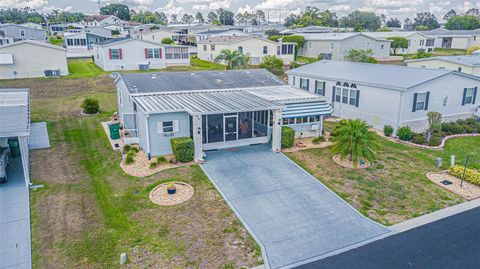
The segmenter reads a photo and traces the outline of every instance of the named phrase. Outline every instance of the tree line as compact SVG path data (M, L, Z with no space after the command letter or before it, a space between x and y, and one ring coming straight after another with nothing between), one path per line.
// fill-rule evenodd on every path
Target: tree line
M339 18L336 13L329 10L321 10L315 7L308 6L299 14L290 13L284 20L284 25L291 28L295 28L311 26L318 26L352 28L356 31L389 31L389 28L402 28L406 30L429 30L441 27L435 15L430 12L419 12L412 18L405 18L402 23L399 19L394 17L388 18L384 15L377 15L373 12L359 11L354 11L344 16ZM223 8L211 11L205 16L199 11L195 15L187 14L173 14L169 16L162 12L152 11L141 11L131 10L126 4L112 3L100 8L100 15L114 15L123 20L138 22L145 24L149 23L163 25L181 23L185 24L198 23L209 23L219 25L258 25L266 22L265 13L261 10L240 12L236 14ZM55 23L78 22L85 20L87 16L80 12L72 12L55 10L46 14L40 14L36 9L27 8L21 9L12 8L6 9L0 9L0 23L23 23L27 22L44 23ZM443 18L446 22L445 28L452 30L467 30L480 28L480 13L478 8L472 8L464 14L459 14L453 9L447 12Z

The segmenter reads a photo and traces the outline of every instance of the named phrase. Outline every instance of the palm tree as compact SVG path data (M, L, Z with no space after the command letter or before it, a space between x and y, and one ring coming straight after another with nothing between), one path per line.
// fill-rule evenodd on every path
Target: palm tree
M351 120L342 120L340 124L335 129L333 135L333 140L335 143L332 149L333 154L338 154L342 158L348 157L355 167L358 164L360 160L367 160L371 162L374 158L374 149L378 148L376 141L375 133L370 130L370 126L365 121L357 119Z
M225 62L227 65L227 69L238 69L241 67L245 67L249 61L249 57L237 50L233 50L223 49L220 53L215 59L215 62L218 63Z

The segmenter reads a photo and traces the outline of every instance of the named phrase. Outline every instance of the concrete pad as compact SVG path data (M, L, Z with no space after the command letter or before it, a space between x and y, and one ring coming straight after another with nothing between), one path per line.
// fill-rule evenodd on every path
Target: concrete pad
M30 134L28 138L29 149L37 149L50 148L50 144L49 140L47 127L45 122L40 122L36 123L31 123L30 126Z
M363 216L325 186L291 161L282 154L271 152L269 145L257 145L240 148L234 152L226 150L207 152L206 162L201 166L245 226L262 247L267 268L290 268L304 261L311 260L329 253L390 233L389 229Z
M10 165L7 170L8 172L8 182L4 184L0 184L0 268L31 268L31 244L29 198L29 191L25 183L22 165L21 158L12 158Z

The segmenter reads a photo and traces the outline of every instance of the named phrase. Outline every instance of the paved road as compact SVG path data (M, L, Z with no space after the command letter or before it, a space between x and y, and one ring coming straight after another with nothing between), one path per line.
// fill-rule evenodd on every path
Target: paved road
M456 268L467 269L480 269L480 208L476 208L429 224L398 234L374 242L353 250L315 262L298 267L300 269L326 268L359 269L373 269L379 268L399 269L410 268L433 269Z
M8 169L9 175L8 183L0 184L0 269L8 268L23 269L31 268L31 254L30 231L29 191L25 184L22 165L20 158L13 158Z
M313 177L297 166L282 154L272 152L267 145L258 145L233 149L208 152L206 162L202 166L229 204L249 230L264 247L264 254L271 268L289 267L296 263L328 253L335 250L371 239L390 232L388 229L364 217Z

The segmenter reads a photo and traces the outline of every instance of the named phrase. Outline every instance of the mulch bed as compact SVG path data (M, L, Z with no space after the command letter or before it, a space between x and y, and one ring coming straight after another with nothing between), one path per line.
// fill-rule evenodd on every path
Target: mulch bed
M295 152L301 150L313 148L324 148L334 144L333 143L328 141L321 142L316 144L312 142L314 138L315 137L311 137L307 138L296 138L295 141L294 146L290 148L284 149L282 149L282 152Z
M124 160L126 155L123 155L123 159L120 166L124 172L130 175L137 177L146 177L157 173L163 170L174 168L182 166L186 166L194 164L194 162L182 163L178 162L174 164L167 161L168 162L158 164L155 168L150 168L150 163L157 159L152 157L152 160L149 160L143 150L139 150L134 158L134 163L130 164L126 164ZM174 158L172 154L168 156L165 156L167 160Z
M460 186L462 180L458 178L451 175L448 172L444 171L442 172L431 172L426 174L427 178L434 183L439 186L451 192L463 197L464 199L469 200L480 198L480 186L475 185L466 181L463 181L463 186ZM445 180L451 181L451 185L446 185L441 182Z
M159 185L152 190L149 195L149 199L154 203L158 205L167 206L172 206L180 204L185 202L192 198L194 194L194 190L192 186L186 183L182 182L171 182L165 183ZM168 185L173 183L176 188L176 193L172 194L168 194L167 189Z

